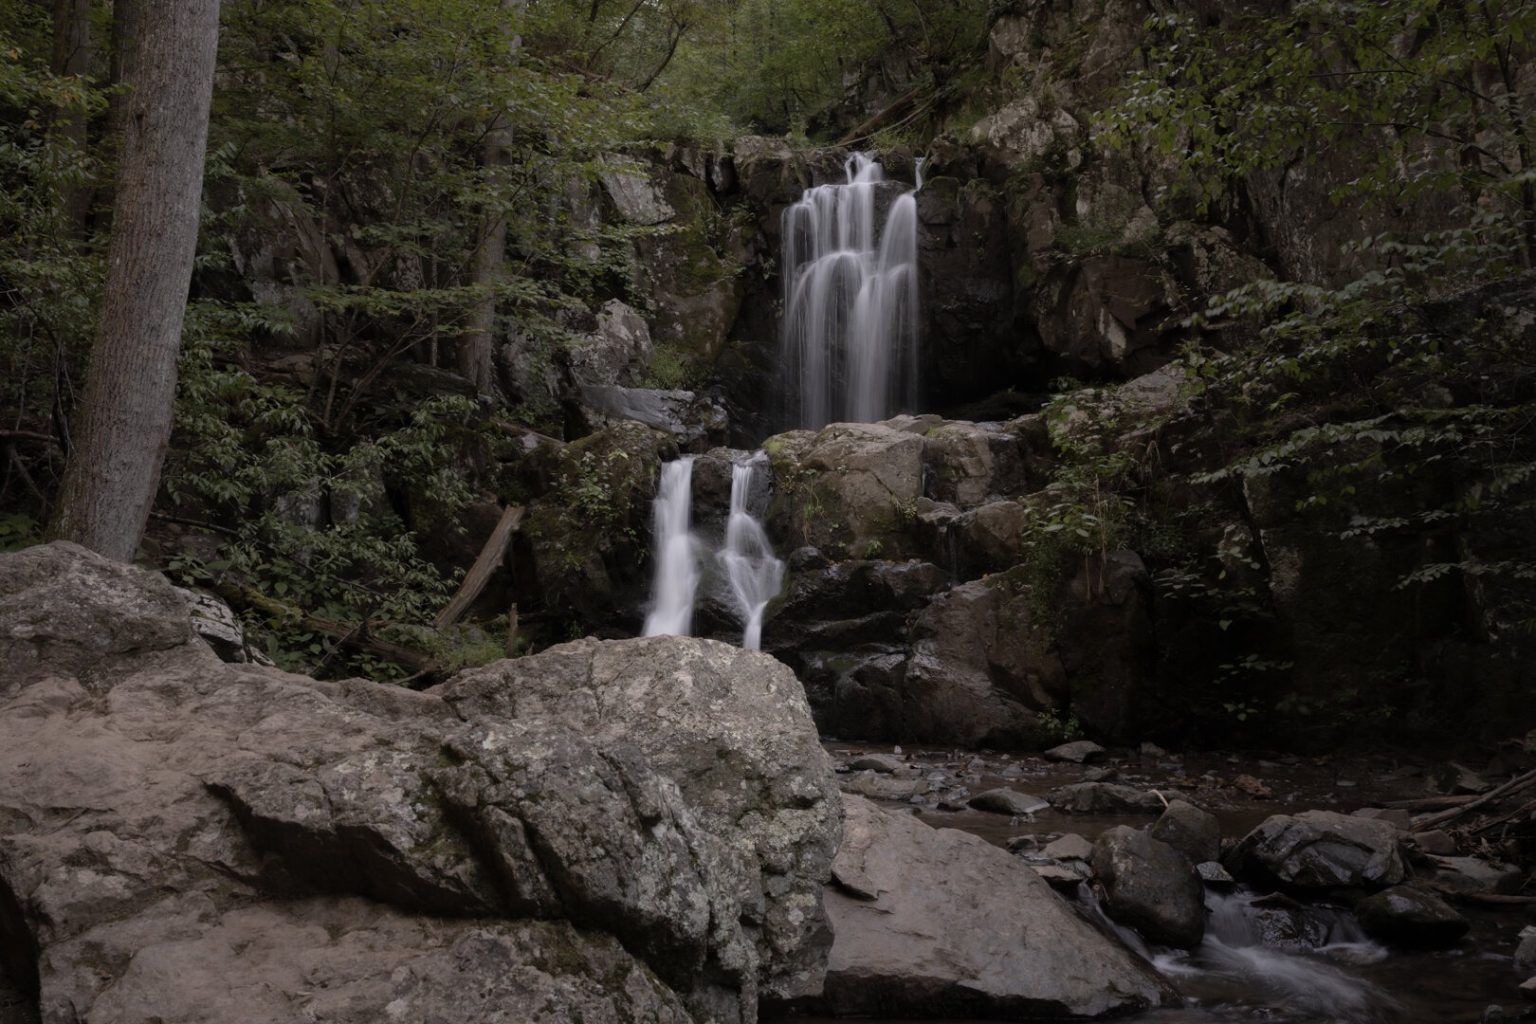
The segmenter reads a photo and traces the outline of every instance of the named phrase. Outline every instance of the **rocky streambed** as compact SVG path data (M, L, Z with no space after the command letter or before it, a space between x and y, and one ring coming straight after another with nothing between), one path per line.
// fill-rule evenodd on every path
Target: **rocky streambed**
M1153 745L1109 751L1090 743L1068 744L1052 757L834 742L827 743L846 799L981 839L1047 881L1086 920L1154 967L1184 1003L1130 1014L1140 1022L1388 1022L1513 1020L1529 1015L1521 984L1536 968L1536 942L1517 906L1497 909L1475 902L1479 896L1509 894L1523 885L1524 873L1490 856L1467 856L1439 829L1413 834L1410 812L1381 805L1421 798L1428 787L1486 786L1475 774L1437 761L1400 756L1307 758L1165 751ZM975 902L1009 901L991 874L955 857L942 864L909 863L907 874L936 873L948 893L971 893ZM985 915L972 917L964 947L994 952L1012 942L1017 921L998 923ZM875 1013L876 1019L896 1023L902 1015ZM846 856L833 863L837 881Z

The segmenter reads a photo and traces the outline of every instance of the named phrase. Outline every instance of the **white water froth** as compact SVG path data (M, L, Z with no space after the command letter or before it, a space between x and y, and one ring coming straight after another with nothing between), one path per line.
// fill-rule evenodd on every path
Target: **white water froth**
M716 556L729 587L733 605L744 626L743 647L749 650L760 650L763 615L767 605L778 593L783 581L784 563L775 557L763 526L749 511L748 502L755 471L764 459L762 452L733 466L730 506L723 547Z
M643 636L671 635L686 636L690 633L694 605L700 574L697 542L691 531L691 487L694 456L686 456L662 466L660 486L653 504L653 535L655 569L650 610L645 621Z
M918 284L917 275L917 211L914 188L893 200L882 228L876 231L877 202L885 179L880 165L864 154L854 154L846 164L847 183L812 187L783 216L785 294L782 360L787 411L793 425L815 429L834 421L874 422L915 404L917 389Z
M1265 931L1251 893L1207 893L1208 927L1201 945L1191 952L1149 946L1137 932L1108 918L1092 889L1085 885L1078 889L1079 900L1094 923L1117 938L1199 1002L1257 1004L1278 1013L1275 1020L1361 1024L1391 1016L1396 1006L1391 996L1347 967L1373 963L1388 956L1384 948L1366 938L1353 918L1316 907L1317 923L1326 933L1325 944L1312 948L1282 949L1265 944Z

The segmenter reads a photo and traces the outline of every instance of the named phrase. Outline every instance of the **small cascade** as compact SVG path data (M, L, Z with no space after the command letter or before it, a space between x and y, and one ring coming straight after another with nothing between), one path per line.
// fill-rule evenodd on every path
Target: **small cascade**
M744 625L743 648L751 650L760 649L763 615L767 605L778 593L783 581L784 563L775 557L763 526L750 512L748 502L756 469L766 458L760 451L750 458L733 465L729 512L723 546L716 557L728 585L734 608Z
M915 405L917 390L918 293L917 266L917 211L914 188L893 200L880 230L876 228L878 199L889 192L880 165L865 154L855 154L846 162L846 184L814 186L783 214L784 260L783 383L791 424L814 429L835 421L873 422Z
M644 626L644 636L669 635L687 636L690 632L694 605L700 575L697 543L691 532L691 490L694 455L663 464L659 490L653 502L653 540L655 555L655 569L651 605Z

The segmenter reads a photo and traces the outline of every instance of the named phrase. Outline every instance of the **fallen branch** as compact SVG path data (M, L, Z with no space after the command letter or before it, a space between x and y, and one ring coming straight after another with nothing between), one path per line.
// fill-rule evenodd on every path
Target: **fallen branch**
M913 105L926 87L924 84L913 88L850 131L838 141L837 145L844 146L863 139L889 121L903 113Z
M362 651L406 668L417 676L437 676L443 673L431 655L417 649L377 638L368 634L365 626L351 625L321 618L232 581L223 580L213 584L212 588L217 595L233 604L257 609L271 616L296 622L312 631L330 635L343 646Z
M1514 810L1480 825L1473 831L1478 834L1483 834L1531 812L1536 812L1536 800L1532 800L1521 805Z
M511 505L503 511L502 515L455 595L436 617L434 624L440 630L452 625L468 610L503 561L512 536L519 526L524 514L524 508Z
M1536 769L1518 777L1461 806L1450 809L1415 820L1411 832L1421 832L1430 830L1513 793L1521 791L1536 782Z
M1452 894L1460 899L1478 903L1500 906L1536 905L1536 896L1509 895L1485 892L1461 892Z
M1379 802L1381 807L1392 809L1401 809L1411 811L1435 811L1460 807L1479 799L1477 794L1470 795L1438 796Z

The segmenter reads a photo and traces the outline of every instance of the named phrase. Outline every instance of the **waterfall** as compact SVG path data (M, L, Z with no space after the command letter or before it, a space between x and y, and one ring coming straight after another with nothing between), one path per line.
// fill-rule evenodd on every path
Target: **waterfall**
M744 625L743 648L751 650L760 649L763 614L767 605L778 593L783 580L784 563L775 557L763 526L750 512L748 502L756 468L765 458L759 451L750 458L733 464L729 512L723 546L716 556L728 585L734 608Z
M877 200L888 192L880 165L864 154L854 154L846 163L846 184L814 186L783 214L784 323L782 345L783 385L791 422L800 427L818 428L832 421L872 422L915 404L917 385L918 284L917 279L917 210L914 190L902 193L891 204L882 229L876 230Z
M655 571L651 605L645 623L643 636L669 635L688 636L690 631L695 597L700 575L695 540L690 530L693 455L663 464L659 490L653 502L653 540L655 555Z

